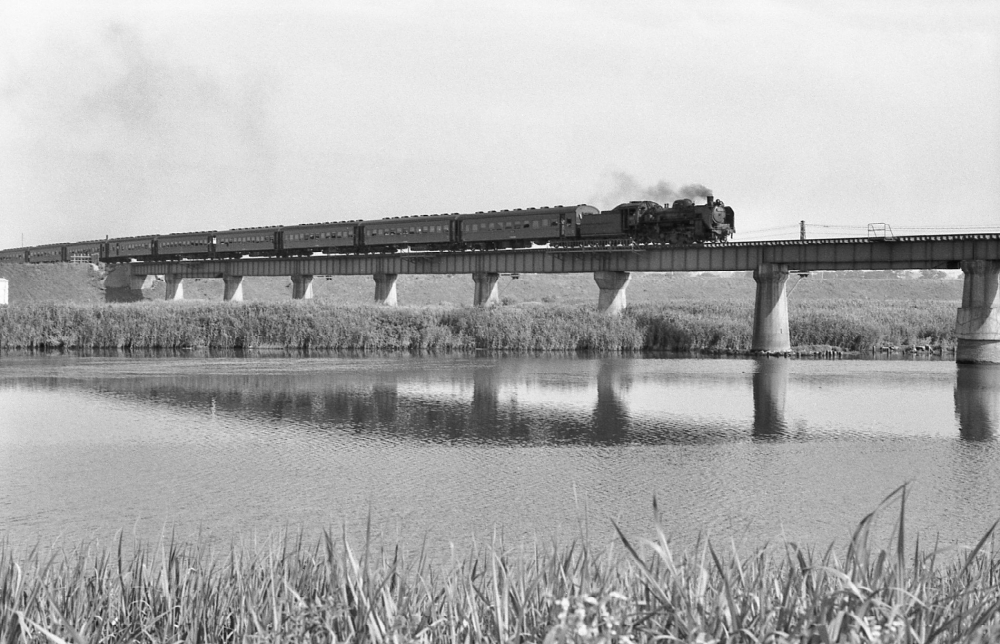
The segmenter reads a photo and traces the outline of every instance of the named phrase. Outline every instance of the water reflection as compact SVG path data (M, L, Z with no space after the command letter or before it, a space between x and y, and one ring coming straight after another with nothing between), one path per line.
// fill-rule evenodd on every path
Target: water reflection
M957 368L957 377L955 387L955 406L962 438L975 441L992 440L1000 431L1000 365L959 364Z
M597 375L597 398L592 421L593 434L588 442L599 444L620 444L627 440L630 421L630 415L627 403L619 392L619 387L625 392L629 387L631 361L611 358L602 360Z
M55 377L32 381L50 388L73 386L141 402L150 402L193 411L207 409L215 416L244 417L332 432L345 432L394 441L401 439L450 443L615 443L628 439L628 405L618 397L627 384L628 360L610 359L597 365L597 401L593 403L593 378L566 383L565 374L532 370L527 362L514 360L489 360L457 363L452 369L425 371L398 363L385 370L371 369L355 373L341 369L324 372L234 374L197 372L190 375L152 375L140 378L99 377L76 381Z
M550 443L597 444L619 444L629 440L629 415L627 403L621 397L628 389L632 361L618 358L606 358L598 361L596 380L596 401L591 414L583 413L591 399L590 382L554 383L545 374L531 373L525 363L512 360L494 362L472 368L473 386L467 421L460 400L447 407L451 413L445 415L445 421L450 420L450 439L471 438L479 442ZM541 401L536 393L540 390L547 392Z
M622 445L627 444L706 444L758 438L797 440L844 434L871 436L932 434L981 440L1000 435L1000 366L959 365L953 377L950 364L934 368L934 380L902 363L836 363L810 362L776 358L737 361L649 360L615 357L585 359L561 358L361 359L314 358L293 360L215 359L130 361L126 359L69 374L63 369L17 375L8 371L2 381L35 388L57 389L71 387L142 405L149 413L169 409L212 418L252 420L252 432L277 431L278 426L303 428L321 436L354 435L370 440L433 442L437 443Z
M500 413L499 391L500 379L496 369L492 366L481 366L473 369L473 389L470 410L470 425L475 428L486 428L498 426ZM461 438L464 429L462 426L456 425L450 435L451 440ZM516 435L524 435L524 430L516 427L513 432Z
M363 367L354 372L342 363L331 362L332 369L245 373L240 369L187 369L182 360L163 370L130 377L104 372L79 377L51 376L29 378L22 384L49 389L69 387L95 391L107 397L187 411L215 418L251 418L259 422L254 431L268 431L279 424L392 440L407 439L445 443L558 444L614 445L628 443L695 442L718 439L719 428L705 428L684 417L686 411L666 409L666 416L634 423L630 398L635 360L611 357L591 360L477 359L438 364L391 362L383 369ZM669 390L672 383L690 386L690 379L684 373L663 376L655 385Z
M787 427L785 416L786 395L791 361L786 358L758 358L752 378L754 412L753 433L754 437L773 437L785 434Z

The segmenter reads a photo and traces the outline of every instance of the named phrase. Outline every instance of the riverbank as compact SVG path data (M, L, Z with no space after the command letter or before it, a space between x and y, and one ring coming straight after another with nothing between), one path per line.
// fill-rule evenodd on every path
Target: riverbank
M908 545L901 502L897 524L888 547L877 547L869 534L874 514L861 522L846 550L802 548L792 544L745 554L704 541L689 552L674 551L660 523L650 541L641 543L619 532L620 541L603 550L582 539L568 546L508 548L499 537L441 565L418 553L412 557L391 543L366 543L354 548L330 531L318 543L305 543L300 536L231 546L221 552L203 544L174 543L79 547L51 557L35 549L25 555L0 546L0 642L118 641L419 642L640 642L667 641L766 642L995 642L1000 635L1000 586L995 579L1000 560L988 533L976 547L951 554Z
M749 351L752 338L752 302L680 302L667 305L635 305L619 317L604 316L588 306L516 305L485 309L466 307L348 307L319 302L290 301L275 303L140 302L128 304L40 304L12 305L0 309L0 349L98 348L145 349L215 348L220 349L264 348L401 351L497 350L502 351L700 351L714 353L740 353ZM790 332L792 344L814 352L819 345L835 352L869 352L885 347L933 347L945 351L954 346L954 308L947 302L918 303L867 299L838 302L804 301L790 305Z

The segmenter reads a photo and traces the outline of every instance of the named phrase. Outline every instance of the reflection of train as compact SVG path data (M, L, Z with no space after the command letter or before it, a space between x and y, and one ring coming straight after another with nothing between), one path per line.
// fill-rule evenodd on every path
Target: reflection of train
M725 241L734 231L734 210L709 195L705 204L697 205L685 198L665 207L649 201L630 202L604 212L590 205L404 217L367 221L354 221L145 236L25 248L0 251L0 262L33 263L81 261L126 262L132 260L230 258L249 256L306 256L316 253L394 252L401 250L486 250L529 247L535 243L559 247L647 244L691 244L709 241Z

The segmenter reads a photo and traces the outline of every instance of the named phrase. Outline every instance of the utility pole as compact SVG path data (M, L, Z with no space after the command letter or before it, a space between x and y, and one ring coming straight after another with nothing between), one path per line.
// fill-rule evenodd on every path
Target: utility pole
M800 224L800 240L806 240L806 232L805 221L801 219Z

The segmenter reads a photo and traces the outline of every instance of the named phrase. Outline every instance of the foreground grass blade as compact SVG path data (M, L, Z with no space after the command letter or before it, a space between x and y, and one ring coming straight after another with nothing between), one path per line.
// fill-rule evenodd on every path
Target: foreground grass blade
M762 549L742 560L735 550L723 556L704 538L690 550L673 550L659 521L652 541L635 541L616 525L617 548L598 548L581 537L568 544L510 550L499 533L489 544L473 543L468 553L438 560L423 545L413 558L399 544L379 544L369 524L362 550L353 549L344 535L327 530L314 545L281 534L261 544L232 545L219 556L200 542L126 546L120 536L111 551L85 545L50 555L35 547L22 556L0 543L0 644L142 642L568 642L616 644L677 641L756 642L991 642L1000 637L1000 555L992 546L998 521L969 552L949 559L939 547L929 552L907 542L905 527L899 523L883 549L872 543L874 513L863 518L841 558L833 545L820 555L794 544ZM904 504L904 488L897 489L880 507L898 497ZM905 505L896 520L905 521Z

